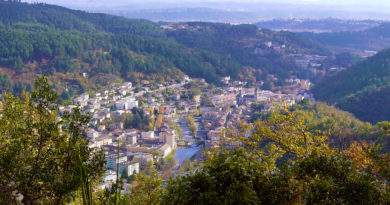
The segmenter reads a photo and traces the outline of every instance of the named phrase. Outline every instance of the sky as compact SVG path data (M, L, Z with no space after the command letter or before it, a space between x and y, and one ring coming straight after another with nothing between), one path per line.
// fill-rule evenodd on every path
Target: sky
M117 5L126 5L145 3L189 3L212 2L229 2L227 1L236 2L248 2L253 3L262 2L285 3L293 3L316 4L339 5L369 5L386 6L390 6L390 0L23 0L29 2L44 2L52 4L82 5L93 4L106 4L106 6Z

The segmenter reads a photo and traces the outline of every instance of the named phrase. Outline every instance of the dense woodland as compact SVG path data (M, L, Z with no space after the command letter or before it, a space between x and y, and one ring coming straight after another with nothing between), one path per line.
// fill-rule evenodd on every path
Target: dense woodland
M191 48L196 48L211 51L226 56L230 56L240 64L248 67L255 68L256 72L255 77L259 80L265 79L268 74L274 74L282 78L287 78L291 74L303 76L305 72L298 68L293 60L285 57L284 55L293 53L308 54L315 54L329 56L332 54L328 50L319 44L311 40L307 40L296 34L289 32L274 32L269 30L263 29L259 31L255 25L243 25L231 26L227 24L204 23L196 22L191 22L186 24L193 29L187 29L171 30L167 32L167 36L173 38L177 41ZM286 51L279 53L265 44L269 41L276 46L287 45Z
M194 31L190 29L164 30L154 23L142 20L133 20L102 14L96 14L72 10L61 7L43 4L32 4L0 1L0 49L1 85L4 91L21 92L25 86L31 91L31 83L38 73L49 75L51 80L56 82L57 91L62 92L71 88L74 94L106 85L96 79L104 77L116 82L123 80L131 81L136 84L142 79L146 79L160 82L176 80L184 73L192 77L204 78L209 82L218 84L220 76L230 76L235 79L251 79L255 77L259 80L265 79L268 74L274 74L283 78L291 74L302 75L302 70L298 69L290 59L283 58L282 55L265 46L264 42L271 41L280 45L286 44L289 50L297 52L330 55L329 51L312 41L305 40L296 34L285 32L273 32L268 30L258 31L254 25L243 25L233 26L226 24L188 23L192 26L199 26L200 30ZM82 72L89 75L88 79L83 79L79 76Z
M389 120L390 112L388 105L389 100L389 88L390 82L389 78L390 72L390 66L389 62L390 56L390 50L387 49L380 52L376 55L354 65L347 69L330 76L326 78L315 86L313 90L316 98L320 100L329 102L344 110L351 112L357 117L362 120L374 123L385 120Z

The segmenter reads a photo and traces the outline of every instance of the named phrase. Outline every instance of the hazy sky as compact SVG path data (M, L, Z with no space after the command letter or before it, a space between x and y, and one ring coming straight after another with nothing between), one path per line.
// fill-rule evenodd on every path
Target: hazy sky
M380 5L390 6L390 0L37 0L23 0L29 2L46 2L52 4L65 4L69 5L73 4L75 5L92 4L90 3L97 4L105 4L108 6L121 4L122 5L127 4L127 5L152 2L165 3L190 3L211 2L249 2L253 3L258 2L262 2L285 3L294 3L317 4L326 4L341 5L339 4L346 5L371 5L382 6Z

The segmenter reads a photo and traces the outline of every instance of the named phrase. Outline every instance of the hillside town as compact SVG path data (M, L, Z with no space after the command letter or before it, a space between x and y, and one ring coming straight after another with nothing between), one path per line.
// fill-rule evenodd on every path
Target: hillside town
M229 76L221 79L222 87L215 87L208 84L202 79L191 79L185 75L180 83L153 85L144 81L141 86L134 87L129 81L118 86L92 94L85 93L75 98L72 105L60 107L60 113L72 112L72 109L78 106L91 115L90 128L85 132L90 140L89 148L104 149L107 165L107 171L101 182L102 187L110 187L116 178L116 170L121 175L128 177L138 173L147 167L152 163L156 163L167 158L173 158L175 163L171 164L169 175L175 175L177 170L186 158L196 161L202 161L202 151L206 148L210 149L219 146L220 138L224 136L225 129L233 127L244 121L250 121L255 113L262 112L267 112L280 105L292 105L305 98L312 98L308 93L311 83L306 80L302 80L292 76L287 86L294 88L294 92L288 94L276 93L256 87L249 87L246 82L232 81ZM190 128L189 116L193 117L194 128Z

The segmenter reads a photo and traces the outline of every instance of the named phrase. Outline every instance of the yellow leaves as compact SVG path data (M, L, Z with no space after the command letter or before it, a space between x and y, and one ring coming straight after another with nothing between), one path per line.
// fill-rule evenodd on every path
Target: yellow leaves
M354 141L350 146L345 152L345 156L353 162L354 167L358 168L358 170L362 170L372 165L372 161L368 155L366 151L367 150L376 148L375 147L373 143L370 144L364 141L361 143Z
M270 117L267 121L261 121L255 122L255 133L260 139L269 140L277 146L281 152L285 152L293 154L297 157L302 157L307 156L315 150L327 151L329 150L325 143L325 141L328 139L320 133L314 133L309 132L301 117L300 119L295 112L290 112L287 108L283 108L278 111L273 111Z
M152 115L154 114L154 110L151 106L148 110L148 111L150 114L151 115Z
M160 128L163 122L163 113L160 113L157 118L156 121L155 126L156 128Z

